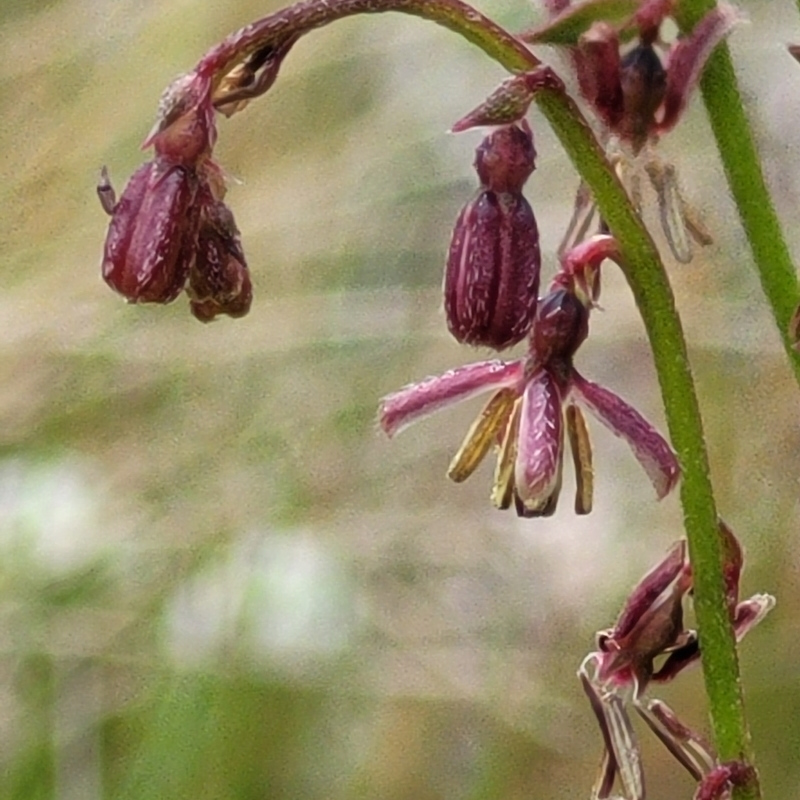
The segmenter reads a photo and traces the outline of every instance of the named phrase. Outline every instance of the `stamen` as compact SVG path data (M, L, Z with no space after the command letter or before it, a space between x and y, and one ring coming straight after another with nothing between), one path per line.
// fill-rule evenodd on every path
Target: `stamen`
M513 497L514 485L515 464L517 451L517 440L519 429L521 399L517 399L509 417L498 456L491 495L491 501L496 508L504 510L509 508Z
M575 470L576 484L575 513L581 515L591 513L593 502L593 489L594 481L591 440L585 418L580 408L573 404L569 404L565 410L567 432L568 432Z
M491 398L471 426L461 446L451 462L448 471L448 477L455 482L463 482L475 471L494 443L498 441L500 432L506 427L518 396L515 390L508 388L499 391Z

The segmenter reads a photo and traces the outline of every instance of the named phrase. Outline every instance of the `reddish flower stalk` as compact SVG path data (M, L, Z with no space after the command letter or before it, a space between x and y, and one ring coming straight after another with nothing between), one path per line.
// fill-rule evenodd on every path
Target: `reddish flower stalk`
M398 11L421 17L457 31L469 39L509 52L516 51L531 68L537 66L538 60L520 41L477 10L459 0L438 0L434 3L423 0L338 0L334 3L324 0L307 0L282 9L245 26L208 51L195 68L195 72L209 79L215 104L219 107L229 103L233 91L251 98L264 93L274 81L274 77L262 81L250 77L253 73L266 70L275 75L289 48L303 35L340 19L355 15ZM239 79L239 70L245 79Z

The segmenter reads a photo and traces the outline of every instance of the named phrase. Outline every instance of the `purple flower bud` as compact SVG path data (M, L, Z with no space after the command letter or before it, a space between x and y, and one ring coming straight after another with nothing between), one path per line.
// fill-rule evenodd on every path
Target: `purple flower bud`
M622 120L624 102L620 80L621 60L619 50L619 39L616 30L608 23L597 21L580 38L574 56L579 88L583 95L595 109L607 126L615 131Z
M145 141L142 148L153 146L158 156L189 166L196 166L202 158L210 154L217 137L214 109L211 101L209 81L193 71L178 78L162 93L156 122Z
M548 294L538 306L531 342L531 351L536 364L550 364L559 359L567 360L571 358L588 335L588 310L573 293L563 289L556 289Z
M209 322L219 314L226 314L232 317L241 317L248 313L252 299L252 287L237 227L230 209L223 202L215 202L205 209L206 216L199 231L196 259L190 271L188 292L191 298L191 311L196 318L204 322Z
M486 138L476 150L475 166L483 186L482 191L462 209L455 226L450 246L444 281L444 303L449 330L459 342L501 350L518 342L527 334L535 313L539 286L540 258L538 229L532 209L521 193L522 186L533 170L535 153L530 129L523 123L523 127L509 126L496 131Z
M514 124L523 120L537 92L547 88L560 92L566 91L563 82L549 67L543 66L528 72L515 74L504 80L496 90L482 103L452 126L451 132L458 133L475 127L496 126Z
M620 78L624 109L623 117L620 122L620 134L632 142L637 151L645 144L653 127L656 113L665 97L667 74L651 44L640 44L628 53L621 61Z
M465 206L457 220L450 246L444 281L444 303L449 331L459 342L502 350L522 340L528 332L535 313L539 283L540 259L538 230L531 206L521 194L497 193L486 189Z
M175 299L184 287L194 256L200 208L196 201L199 182L193 171L184 167L157 160L143 165L131 178L119 202L114 205L104 250L102 274L109 286L132 302L150 302L167 303ZM114 195L109 186L101 189Z
M476 150L474 165L483 187L498 193L520 193L525 183L534 170L536 153L530 128L523 120L521 126L512 125L501 128L485 138Z
M731 796L731 792L734 787L750 787L752 794L752 790L757 780L757 774L755 768L743 761L735 760L719 764L703 777L694 796L694 800L717 800Z

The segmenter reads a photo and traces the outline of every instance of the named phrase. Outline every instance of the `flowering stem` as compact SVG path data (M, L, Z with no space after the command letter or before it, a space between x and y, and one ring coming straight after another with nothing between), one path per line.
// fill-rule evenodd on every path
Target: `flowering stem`
M702 661L716 748L722 761L743 759L752 763L735 643L725 599L722 566L722 552L701 417L681 324L675 305L672 290L658 252L594 139L568 99L544 91L535 98L580 174L591 189L601 215L618 241L628 281L647 331L660 384L672 444L678 454L683 472L681 499L694 579L694 601L703 655ZM749 786L734 790L737 800L755 800L761 793L756 779Z
M334 0L306 0L283 9L244 27L227 38L205 55L197 68L205 73L214 73L219 77L260 49L325 26L340 19L359 14L398 12L420 17L449 29L481 48L485 53L510 71L514 72L534 69L541 64L521 41L470 6L458 0Z
M762 172L751 129L746 116L737 84L729 48L723 42L708 60L701 81L701 91L726 175L752 252L763 290L769 303L797 381L800 385L800 352L793 349L788 325L800 299L800 291L795 269ZM689 30L716 5L715 0L682 0L676 12L676 18L682 30ZM784 51L783 55L787 60L787 69L798 68Z
M681 495L693 569L697 618L702 642L704 673L717 748L722 761L748 757L748 738L734 640L726 605L722 569L722 554L701 419L681 325L668 279L653 241L635 211L603 151L577 107L564 92L543 88L534 98L576 168L592 192L602 216L619 243L626 276L642 316L651 345L663 397L670 435L683 469ZM202 62L211 73L227 70L245 55L352 14L396 11L411 14L440 24L472 42L511 73L536 69L541 62L517 39L459 0L308 0L250 25L211 51ZM758 787L737 797L758 797Z

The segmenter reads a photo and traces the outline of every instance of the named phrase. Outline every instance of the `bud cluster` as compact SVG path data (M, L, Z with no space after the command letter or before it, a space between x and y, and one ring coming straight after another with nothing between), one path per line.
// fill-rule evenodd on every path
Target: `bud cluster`
M144 145L154 147L156 157L133 174L118 202L104 168L97 190L103 207L112 216L103 253L102 274L109 286L133 303L170 303L186 288L191 310L196 318L207 323L220 313L239 318L248 312L252 298L252 286L234 217L223 201L225 186L221 170L210 157L217 135L208 84L193 72L176 80L163 95L157 123Z
M524 41L566 47L574 67L580 92L604 129L609 156L640 214L644 204L642 186L645 176L656 194L660 223L669 248L677 262L688 263L693 259L694 245L707 246L714 242L696 209L684 197L674 167L658 158L655 147L660 137L678 124L708 58L716 46L728 35L741 16L724 2L711 9L690 32L667 44L660 34L664 21L676 11L674 0L644 0L630 4L620 3L615 11L606 0L584 0L574 3L569 0L547 1L551 17L544 25L521 34ZM589 229L594 209L587 187L581 186L577 194L574 214L560 251L567 250L575 231L578 242Z
M677 124L710 53L729 33L741 16L729 6L720 4L707 13L689 34L666 45L661 37L662 24L674 11L672 0L642 0L633 13L628 13L618 26L609 18L610 4L605 0L588 0L573 4L569 0L550 6L553 17L544 25L521 34L526 42L555 44L568 47L574 64L581 93L611 133L617 135L637 152L650 140L654 140ZM625 53L622 46L633 36L636 40L634 46Z

